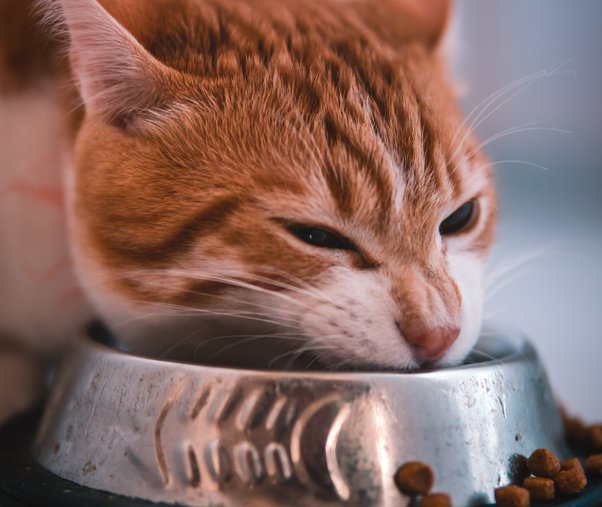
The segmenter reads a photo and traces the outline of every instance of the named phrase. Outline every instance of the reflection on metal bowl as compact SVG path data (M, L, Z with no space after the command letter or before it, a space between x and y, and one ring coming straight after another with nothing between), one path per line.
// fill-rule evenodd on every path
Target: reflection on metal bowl
M392 479L395 471L405 461L418 460L432 465L436 476L435 490L449 492L455 505L478 505L493 501L493 490L513 479L515 458L545 446L562 457L567 456L560 417L544 371L533 348L522 338L503 334L483 336L478 347L491 359L479 362L476 357L460 367L411 373L274 372L213 367L139 357L112 349L85 338L61 366L33 448L35 459L53 473L83 485L133 497L197 506L403 506L411 501L397 490Z

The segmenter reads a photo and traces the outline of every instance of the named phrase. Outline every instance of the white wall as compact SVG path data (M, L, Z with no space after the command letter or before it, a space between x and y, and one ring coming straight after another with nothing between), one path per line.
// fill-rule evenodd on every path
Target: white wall
M466 113L491 93L524 76L563 64L555 74L543 76L497 111L476 129L482 140L509 127L535 122L532 126L568 130L569 134L552 130L523 132L505 137L489 144L487 150L492 160L522 160L547 167L542 169L524 164L509 163L496 166L501 198L501 221L494 264L511 264L522 256L534 254L539 257L513 273L521 275L487 300L487 313L528 333L546 364L554 389L569 408L589 420L602 420L602 2L594 0L460 0L452 29L457 36L453 58L454 70L465 87L463 102Z

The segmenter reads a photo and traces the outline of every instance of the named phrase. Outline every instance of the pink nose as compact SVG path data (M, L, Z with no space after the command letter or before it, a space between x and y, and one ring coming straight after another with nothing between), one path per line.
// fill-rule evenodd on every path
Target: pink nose
M460 333L460 328L456 326L437 327L429 328L424 326L409 324L402 327L398 322L398 327L406 341L410 346L417 361L422 364L427 363L431 363L442 357L455 341Z

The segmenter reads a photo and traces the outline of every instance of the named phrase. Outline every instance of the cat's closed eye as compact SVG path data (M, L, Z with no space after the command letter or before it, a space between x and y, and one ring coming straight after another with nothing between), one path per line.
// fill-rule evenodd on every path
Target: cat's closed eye
M336 233L326 229L312 226L296 225L292 225L287 228L289 232L302 241L315 247L324 248L356 251L357 249L352 243Z
M445 219L441 223L439 227L439 231L442 236L452 235L466 232L476 223L479 212L478 200L473 199L464 204L457 209Z

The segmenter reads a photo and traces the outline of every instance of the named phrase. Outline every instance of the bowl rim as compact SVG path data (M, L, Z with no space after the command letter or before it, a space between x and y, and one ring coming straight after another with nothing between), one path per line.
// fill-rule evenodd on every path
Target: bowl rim
M135 363L141 367L150 366L180 370L185 369L189 372L216 376L225 374L251 377L259 379L265 377L275 380L321 380L340 381L349 380L356 381L391 380L405 378L447 378L451 375L464 375L468 372L474 373L500 366L532 361L537 355L536 350L523 332L513 329L496 327L487 329L488 334L481 334L477 343L483 341L500 341L511 348L511 352L492 359L453 366L405 371L357 371L343 370L339 371L319 370L290 370L290 371L233 367L189 362L168 358L160 358L138 354L102 343L85 333L78 342L78 350L88 353L127 362L131 365Z

